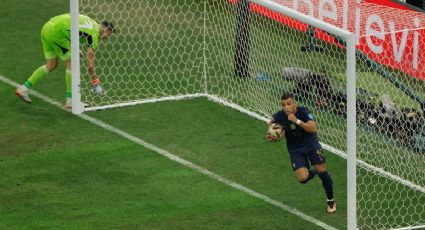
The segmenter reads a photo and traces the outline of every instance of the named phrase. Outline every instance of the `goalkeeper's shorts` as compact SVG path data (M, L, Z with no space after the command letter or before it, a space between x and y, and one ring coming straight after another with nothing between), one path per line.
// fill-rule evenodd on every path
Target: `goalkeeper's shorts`
M53 32L56 31L52 27L48 21L43 27L41 31L41 39L43 47L43 51L46 59L53 59L58 57L63 61L69 60L71 57L71 50L70 52L71 43L70 41L65 35Z

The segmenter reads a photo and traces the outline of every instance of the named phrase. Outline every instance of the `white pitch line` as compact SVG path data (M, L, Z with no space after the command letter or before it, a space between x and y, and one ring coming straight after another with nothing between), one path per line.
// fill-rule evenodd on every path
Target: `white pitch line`
M193 163L171 153L132 135L92 117L84 114L76 116L105 129L155 152L169 159L199 172L225 184L236 189L244 192L250 195L266 202L282 209L288 212L314 224L324 229L331 230L337 229L312 217L296 209L273 199L226 178L219 175ZM34 90L30 90L30 94L40 99L61 109L66 110L62 104ZM0 81L17 88L18 83L5 77L0 74Z
M425 225L420 225L422 226L412 226L399 228L395 229L390 229L393 230L408 230L421 229L425 229Z

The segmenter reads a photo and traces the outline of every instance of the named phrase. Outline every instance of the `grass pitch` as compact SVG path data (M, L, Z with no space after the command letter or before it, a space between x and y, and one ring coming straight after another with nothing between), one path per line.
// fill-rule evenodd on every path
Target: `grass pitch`
M320 229L320 227L278 208L167 159L145 148L35 98L32 105L24 104L15 97L13 87L0 83L0 170L4 176L0 177L0 226L10 229L294 229ZM264 123L204 99L187 101L167 102L87 113L96 118L209 170L300 211L336 228L346 229L346 160L326 152L329 171L334 181L335 195L338 205L338 213L329 216L325 212L325 196L318 178L305 185L298 184L294 177L283 141L275 144L266 142L263 138L266 127ZM50 0L40 2L4 0L0 12L1 19L0 48L0 60L0 74L21 83L39 66L44 63L40 39L40 31L43 23L53 16L69 11L67 3ZM222 87L237 88L242 84L250 84L250 80L225 81L222 73L230 73L231 57L221 56L225 59L215 59L208 70L210 76L216 76L211 87L212 92L220 95ZM65 90L64 77L64 68L62 63L55 72L49 74L35 89L61 103L64 99ZM266 71L278 86L269 92L280 92L282 81L279 74L286 57L274 56L271 60L281 63L270 69L263 69L263 64L261 52L272 53L274 46L253 49L253 56L258 64L253 71ZM176 64L176 60L148 58L148 69L139 68L141 73L158 72L157 65L171 80L174 76L172 71L176 71L183 76L188 70ZM385 196L395 198L410 195L418 197L417 203L424 203L423 196L412 194L410 190L397 191L399 185L370 176L365 179L371 184L381 182L372 188L386 190ZM333 124L343 124L344 120L325 111L317 111L322 136L332 141L333 133L342 131L331 128ZM147 85L141 85L160 95L175 91L175 85L164 82L155 85L149 82L159 76L145 74ZM274 98L260 97L256 90L276 86L276 84L265 83L254 85L251 95L236 94L239 100L274 100ZM169 40L153 40L146 37L144 49L150 58L162 52L159 48ZM309 58L311 67L316 66L313 61L324 60L325 66L335 66L335 60L325 59L320 53L298 58ZM271 35L254 39L280 40L288 31L277 31L272 24ZM226 35L217 34L217 27L207 30L208 36L221 38L212 41L229 45ZM210 45L208 57L225 52L230 47ZM423 219L423 214L410 210L400 210L411 215L410 223ZM179 86L202 83L194 78L180 80ZM388 148L372 144L368 149L382 149L376 156L383 157ZM286 53L299 48L299 44L285 43ZM340 78L340 70L333 68L335 84L343 82ZM378 215L371 215L365 224L382 221ZM171 51L181 59L188 58L177 49ZM404 200L398 200L381 206L395 206ZM373 134L365 132L363 139L368 141ZM215 5L211 4L211 14L219 12ZM401 215L393 219L388 218L387 222L400 221ZM127 78L132 79L140 76L137 71ZM125 38L122 33L115 42ZM372 195L366 199L381 199ZM100 59L100 65L109 63ZM166 1L171 5L178 1ZM334 140L338 144L344 141ZM367 207L373 210L377 207Z

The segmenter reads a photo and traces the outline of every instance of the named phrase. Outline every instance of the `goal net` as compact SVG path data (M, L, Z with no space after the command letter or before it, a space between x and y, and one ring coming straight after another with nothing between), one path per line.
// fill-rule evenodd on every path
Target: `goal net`
M85 70L84 49L81 49L81 100L87 111L165 100L176 100L204 97L266 121L280 108L279 99L282 92L294 92L300 105L310 107L320 128L320 139L326 149L345 158L347 150L347 65L356 64L357 176L357 226L361 229L387 229L411 226L425 226L425 139L424 123L420 101L425 99L423 52L416 51L414 47L425 47L425 32L421 29L408 28L402 18L409 14L414 25L416 15L412 12L393 13L389 8L368 6L364 8L353 4L356 0L330 1L323 5L318 1L295 1L284 0L254 2L272 2L294 9L343 29L357 34L356 61L347 62L346 40L339 32L325 27L293 18L255 3L241 0L218 0L210 1L188 0L79 0L79 12L100 21L111 20L116 28L116 33L107 41L102 41L96 51L96 69L105 93L98 95L92 93L89 74ZM381 22L375 17L362 17L356 22L356 12L367 10L386 11L385 17L397 16L393 24ZM415 62L417 72L409 67ZM369 25L369 30L364 29L361 25ZM344 15L354 20L343 20Z

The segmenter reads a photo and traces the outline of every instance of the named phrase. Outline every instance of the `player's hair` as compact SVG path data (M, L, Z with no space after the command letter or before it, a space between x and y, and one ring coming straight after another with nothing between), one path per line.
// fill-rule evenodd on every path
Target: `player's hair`
M112 31L113 33L117 32L115 30L114 24L113 26L112 22L104 20L104 21L101 22L101 25L108 30Z
M286 100L291 98L294 99L295 98L293 94L291 93L285 93L281 96L281 100Z

